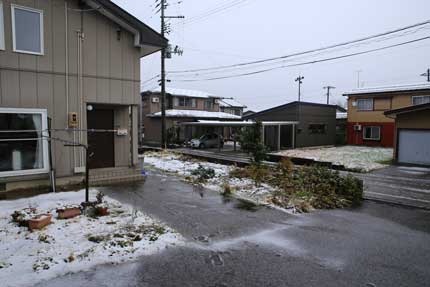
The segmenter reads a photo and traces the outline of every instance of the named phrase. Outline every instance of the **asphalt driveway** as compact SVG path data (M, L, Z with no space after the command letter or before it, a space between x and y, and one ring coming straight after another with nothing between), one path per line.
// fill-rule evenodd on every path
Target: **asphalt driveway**
M367 174L355 174L353 175L359 177L364 180L365 196L366 198L395 203L404 205L430 209L430 168L399 166L394 165L382 169L376 170Z
M100 266L93 270L65 276L43 283L38 286L410 286L426 286L430 280L430 271L428 267L430 260L430 211L405 208L372 202L365 202L361 208L345 210L319 211L309 214L291 215L281 211L263 207L257 207L233 199L227 200L212 191L196 189L171 176L152 173L144 184L103 188L106 194L123 202L129 203L162 220L186 237L186 244L167 249L157 254L144 257L133 263Z

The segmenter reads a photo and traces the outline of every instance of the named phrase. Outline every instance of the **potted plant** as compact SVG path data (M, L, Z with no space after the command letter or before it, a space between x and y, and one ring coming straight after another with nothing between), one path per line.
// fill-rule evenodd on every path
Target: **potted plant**
M56 209L58 219L67 219L75 217L81 214L81 210L79 206L77 205L67 205Z
M28 220L28 227L30 231L32 231L36 229L41 229L51 223L52 215L48 213L46 214L41 214L34 217Z

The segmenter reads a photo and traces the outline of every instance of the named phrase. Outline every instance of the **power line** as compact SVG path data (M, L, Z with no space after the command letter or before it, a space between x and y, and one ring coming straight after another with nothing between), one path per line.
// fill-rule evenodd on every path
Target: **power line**
M173 81L182 82L186 82L207 81L224 79L240 77L258 74L268 72L274 70L286 68L313 64L330 61L361 55L367 54L388 49L405 45L411 44L413 43L430 39L430 35L426 37L420 38L400 43L377 48L359 52L347 54L339 56L321 59L299 63L279 66L261 70L245 73L231 75L218 77L199 79L178 79Z
M224 11L232 8L246 2L247 0L235 0L231 1L227 1L224 3L213 8L210 8L200 14L178 23L176 24L187 25L202 21L215 14L218 14Z
M417 33L420 29L424 29L422 27L413 31L403 32L402 34L392 35L388 37L377 39L363 43L358 43L344 47L340 47L336 49L324 50L316 53L308 54L301 56L297 57L293 57L289 59L285 59L281 60L250 65L244 66L227 68L222 70L212 70L201 72L197 72L192 74L188 73L174 73L173 75L177 77L201 76L208 75L224 73L242 70L254 70L258 68L269 67L289 62L296 62L302 59L314 58L319 55L330 54L341 51L350 49L361 46L366 45L372 44L374 42L379 42L401 37L412 34ZM172 72L167 72L170 74Z
M397 29L361 38L354 40L332 45L310 50L305 51L286 55L282 56L269 58L253 61L239 63L230 65L226 65L204 68L195 69L183 70L170 71L169 73L189 73L203 71L215 70L219 70L228 68L245 66L250 65L268 62L289 58L302 55L313 53L321 51L349 45L360 42L362 42L376 38L379 38L388 35L401 32L407 30L418 27L430 24L430 20L411 25Z

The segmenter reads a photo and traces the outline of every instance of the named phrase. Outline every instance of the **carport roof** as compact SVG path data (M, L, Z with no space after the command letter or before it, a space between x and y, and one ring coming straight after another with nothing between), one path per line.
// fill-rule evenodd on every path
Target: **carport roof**
M415 105L391 110L384 112L384 115L389 116L393 115L395 116L398 114L400 114L414 112L422 110L430 109L430 103L424 103L426 104Z
M198 126L216 126L221 127L246 126L250 126L255 125L255 122L251 121L209 121L201 120L197 122L184 122L180 123L181 125ZM300 123L296 121L264 121L260 123L264 126L279 125L294 125Z

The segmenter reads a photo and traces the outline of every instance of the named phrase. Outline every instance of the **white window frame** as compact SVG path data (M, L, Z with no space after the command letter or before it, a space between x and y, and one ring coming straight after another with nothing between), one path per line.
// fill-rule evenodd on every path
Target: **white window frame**
M48 130L47 132L48 127L47 118L47 109L35 109L13 108L0 108L0 113L23 114L40 114L42 121L42 136L45 137L42 141L43 161L43 168L38 169L34 169L11 171L6 171L0 172L0 178L4 177L15 176L29 175L40 174L49 172L49 157L48 142L47 137L49 137Z
M357 111L373 111L374 109L374 99L372 98L364 98L362 99L357 99ZM369 99L372 103L372 105L371 109L361 109L360 106L359 102L362 101L369 101Z
M418 105L420 104L415 104L414 101L414 99L419 98L429 98L429 103L430 101L430 95L422 95L420 96L412 96L412 105ZM426 103L425 101L424 103Z
M14 52L21 53L36 55L44 55L44 24L43 19L44 17L43 10L36 9L17 5L15 4L11 4L11 11L12 27L13 49ZM39 13L40 21L40 43L41 51L37 52L21 50L16 49L16 41L15 20L15 9L19 9L37 13Z
M1 0L0 2L0 50L5 50L5 41L4 24L4 13L3 4Z
M381 127L379 126L363 126L363 140L368 140L379 141L381 138ZM378 138L366 138L366 128L378 128Z

